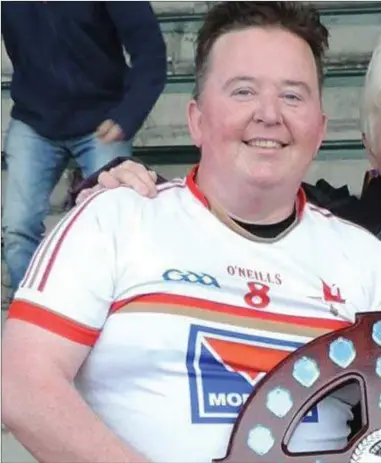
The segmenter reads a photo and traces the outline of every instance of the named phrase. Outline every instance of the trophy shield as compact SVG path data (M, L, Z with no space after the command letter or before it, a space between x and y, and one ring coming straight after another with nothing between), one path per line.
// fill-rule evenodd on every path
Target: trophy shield
M214 463L381 463L381 311L357 314L354 325L326 334L314 340L292 353L280 363L260 381L242 409L233 428L225 458L213 460ZM288 450L287 445L296 427L311 407L331 392L354 380L359 384L361 394L362 428L349 441L344 449L337 451L292 453Z

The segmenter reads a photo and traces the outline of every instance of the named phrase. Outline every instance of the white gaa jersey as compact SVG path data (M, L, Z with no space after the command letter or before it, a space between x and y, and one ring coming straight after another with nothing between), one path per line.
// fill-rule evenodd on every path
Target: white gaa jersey
M126 188L95 193L65 217L39 247L17 294L9 316L33 323L76 342L94 346L76 378L78 389L88 404L116 435L155 462L207 462L225 455L232 426L242 405L259 380L291 352L318 336L354 323L356 312L381 311L381 242L364 230L345 222L306 202L303 192L298 195L298 222L281 237L273 240L255 239L226 219L217 218L195 185L193 170L186 180L163 184L156 199L147 199ZM292 451L342 448L349 432L347 421L351 419L350 404L358 400L346 391L345 396L329 397L311 410L299 425L290 444Z

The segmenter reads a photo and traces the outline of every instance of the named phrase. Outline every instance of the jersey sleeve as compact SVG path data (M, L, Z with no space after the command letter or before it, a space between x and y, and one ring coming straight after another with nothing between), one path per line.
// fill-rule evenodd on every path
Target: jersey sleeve
M17 318L34 324L80 343L90 345L94 344L108 315L113 299L116 255L113 223L116 215L113 211L112 201L106 201L107 192L101 191L96 193L64 217L43 241L35 253L23 280L17 290L7 318Z
M355 313L368 312L376 312L381 311L381 241L374 235L368 231L350 222L344 222L344 227L340 221L341 233L340 238L343 244L344 253L347 258L347 263L355 272L357 276L351 279L351 285L361 294L361 298L358 302L351 304L351 312Z

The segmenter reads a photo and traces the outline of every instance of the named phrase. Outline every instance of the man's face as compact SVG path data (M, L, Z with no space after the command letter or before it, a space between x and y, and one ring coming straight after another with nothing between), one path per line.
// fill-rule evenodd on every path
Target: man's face
M225 172L239 180L264 188L275 185L296 186L301 182L324 137L325 131L325 118L322 113L316 65L308 44L295 35L281 29L256 27L226 34L220 37L213 46L204 87L199 101L190 103L188 109L188 119L190 131L195 145L201 146L203 161L213 173Z

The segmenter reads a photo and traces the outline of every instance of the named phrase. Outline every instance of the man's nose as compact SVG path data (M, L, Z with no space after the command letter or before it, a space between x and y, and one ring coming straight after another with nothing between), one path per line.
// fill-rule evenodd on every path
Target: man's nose
M280 101L278 96L273 94L260 94L256 100L256 102L253 113L253 119L255 122L262 123L269 126L281 124L282 120L282 114Z

